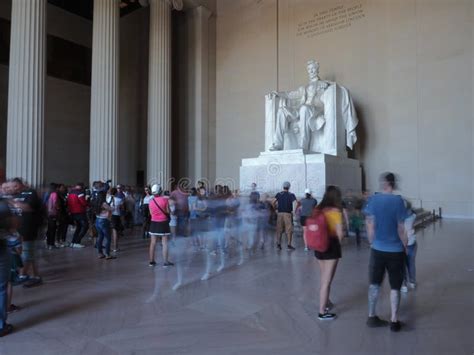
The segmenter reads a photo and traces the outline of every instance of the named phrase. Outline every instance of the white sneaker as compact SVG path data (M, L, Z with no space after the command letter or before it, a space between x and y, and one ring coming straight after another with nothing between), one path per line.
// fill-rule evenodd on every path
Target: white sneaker
M405 293L409 292L408 291L407 285L406 287L405 285L401 287L400 291Z
M408 287L412 289L415 289L416 287L416 283L408 283Z
M73 244L72 243L72 248L85 248L85 246L81 244L77 243Z

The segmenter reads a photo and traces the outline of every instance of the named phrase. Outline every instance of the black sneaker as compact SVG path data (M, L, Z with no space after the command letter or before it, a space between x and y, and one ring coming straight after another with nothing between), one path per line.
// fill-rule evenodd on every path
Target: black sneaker
M289 251L295 250L295 249L292 245L288 245L287 248L288 252Z
M277 248L278 250L282 250L281 244L277 244Z
M174 263L168 261L164 263L163 266L163 267L174 266Z
M386 321L381 319L377 316L371 316L373 317L368 317L367 322L366 321L367 326L371 328L382 327L388 326L389 322Z
M110 260L117 259L117 257L112 255L107 255L105 258L105 260Z
M158 264L154 261L150 261L152 262L149 262L149 266L152 267L156 266Z
M321 320L332 320L336 318L336 314L327 312L323 313L325 314L318 313L318 319Z
M401 324L400 321L395 321L397 322L390 322L390 330L394 332L399 332L401 328Z

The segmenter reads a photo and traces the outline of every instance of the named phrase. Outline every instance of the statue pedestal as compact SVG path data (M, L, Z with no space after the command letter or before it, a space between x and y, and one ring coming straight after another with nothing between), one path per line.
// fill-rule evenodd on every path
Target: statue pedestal
M298 197L303 197L305 188L310 188L319 202L324 194L327 185L337 185L343 193L348 189L352 189L356 193L361 193L361 168L358 160L317 153L305 153L300 149L268 152L262 152L258 158L243 159L240 169L240 188L243 193L248 192L252 183L256 182L258 191L262 193L268 192L272 194L281 191L283 182L288 180L291 184L291 191Z

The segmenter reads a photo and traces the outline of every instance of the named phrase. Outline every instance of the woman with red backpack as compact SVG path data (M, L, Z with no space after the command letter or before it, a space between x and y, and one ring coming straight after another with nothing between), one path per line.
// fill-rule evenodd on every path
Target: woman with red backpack
M338 262L341 257L341 241L343 237L342 206L342 198L341 191L336 186L328 186L321 202L315 209L312 217L307 220L306 225L308 229L308 245L311 249L311 233L318 238L327 240L320 240L316 241L315 256L318 260L320 267L320 303L318 319L323 320L331 320L336 318L336 314L329 312L333 306L329 298L331 284L334 277ZM325 229L322 232L317 230Z

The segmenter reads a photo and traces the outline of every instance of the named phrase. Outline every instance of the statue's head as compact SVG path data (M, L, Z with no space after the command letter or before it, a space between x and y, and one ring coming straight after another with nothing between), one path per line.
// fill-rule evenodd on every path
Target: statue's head
M319 63L313 59L312 59L307 62L307 71L310 78L310 79L314 79L318 77L319 73Z

